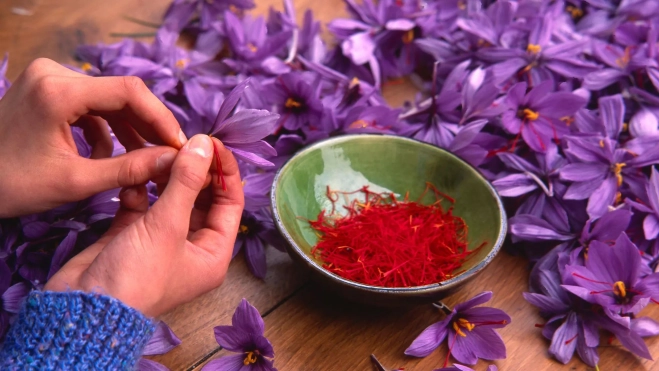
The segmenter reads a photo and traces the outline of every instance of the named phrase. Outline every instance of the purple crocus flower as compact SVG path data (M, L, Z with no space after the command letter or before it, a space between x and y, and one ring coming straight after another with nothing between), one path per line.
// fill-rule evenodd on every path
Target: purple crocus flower
M244 196L245 198L245 209L251 211L257 211L264 207L270 206L270 191L274 179L275 173L271 171L269 172L257 172L244 176L242 180Z
M285 242L275 228L272 218L265 209L253 212L248 210L243 212L237 237L234 246L232 258L235 257L242 249L248 267L254 276L264 279L267 272L265 249L269 244L281 251L285 251Z
M318 125L320 121L323 110L323 105L319 98L321 84L318 83L316 76L297 72L292 72L278 77L266 89L268 95L271 103L275 106L276 111L280 114L279 127L291 130L295 130Z
M194 15L199 16L199 25L201 29L207 29L214 22L221 18L224 12L232 8L244 10L254 8L255 5L253 0L181 0L174 0L165 13L163 23L169 27L171 27L177 31L180 31L188 25Z
M548 320L542 327L542 335L552 341L548 352L558 360L565 364L569 362L576 350L583 361L593 367L599 362L599 356L597 350L599 343L599 328L604 329L610 332L628 349L638 355L646 358L650 357L649 351L643 342L640 334L632 330L629 318L625 317L620 317L591 304L563 289L562 283L573 283L571 275L562 275L555 270L551 271L542 269L534 272L536 276L531 279L538 283L539 293L524 293L525 299L533 305L539 308L542 316Z
M156 325L156 329L152 336L147 343L142 354L143 356L158 355L166 354L173 349L178 346L181 342L168 325L161 321ZM137 371L166 371L170 369L159 363L142 357L138 362L137 367Z
M593 53L598 59L604 63L607 67L597 71L594 71L584 77L583 86L590 90L598 90L603 89L612 84L626 80L628 81L629 77L634 75L635 71L642 70L646 68L658 66L656 61L650 58L647 54L646 47L636 47L628 46L624 48L613 44L608 44L598 40L593 41Z
M272 133L279 116L264 110L245 109L234 112L244 91L248 88L249 81L245 80L234 88L226 97L219 107L215 121L208 131L208 134L220 140L238 159L260 166L274 166L271 162L264 159L260 156L275 156L276 152L269 144L261 139ZM212 108L218 105L213 103Z
M587 301L601 306L616 313L625 314L636 314L647 305L650 301L659 302L659 273L650 274L640 279L639 274L642 262L639 250L629 239L626 234L622 234L612 246L596 241L591 242L588 248L588 256L585 262L585 266L573 265L567 267L567 271L578 286L569 285L563 286L569 291Z
M232 53L230 57L223 60L223 63L230 67L233 71L243 73L277 75L291 71L290 67L275 55L284 48L291 35L291 30L284 30L269 36L264 17L253 18L247 15L241 19L231 12L227 11L224 14L224 34L226 35L228 44Z
M632 201L628 199L625 201L631 204L634 208L644 213L647 213L642 223L645 240L655 240L659 234L659 174L656 169L652 166L650 180L646 185L647 203L643 203Z
M494 329L505 327L511 320L509 316L501 310L487 307L475 307L490 300L493 292L484 292L463 303L456 305L453 310L445 319L426 328L412 343L405 351L406 356L425 357L433 351L448 337L449 353L459 362L474 365L480 358L489 360L502 359L506 357L506 351L504 343L500 336Z
M2 98L11 85L11 84L7 78L6 79L6 75L8 64L8 53L6 53L4 57L4 58L0 64L0 98Z
M203 371L251 370L266 371L276 371L273 365L274 350L270 342L264 336L264 322L257 309L250 305L246 299L242 299L232 318L232 326L218 326L214 328L216 340L223 349L240 354L227 356L211 361L203 367Z
M530 148L537 152L545 152L553 143L557 143L569 130L567 123L570 117L586 104L586 100L578 95L568 92L552 92L552 82L546 81L536 86L527 92L527 83L523 82L514 85L509 91L506 97L505 102L507 109L503 114L501 120L503 128L510 133L520 136Z
M597 70L597 66L584 60L582 56L586 49L586 42L582 40L567 41L555 44L550 42L552 33L554 31L556 14L549 12L531 24L533 28L529 34L527 42L523 50L516 46L508 48L500 47L491 47L481 48L477 53L478 58L485 61L497 63L491 66L496 82L500 84L506 82L514 76L527 76L529 86L545 81L553 81L556 76L562 78L582 78L592 71Z

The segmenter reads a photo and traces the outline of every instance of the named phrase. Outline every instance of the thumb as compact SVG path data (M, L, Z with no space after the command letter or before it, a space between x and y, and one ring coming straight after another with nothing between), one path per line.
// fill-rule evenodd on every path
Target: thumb
M148 213L154 220L171 220L176 229L189 226L190 217L195 201L203 187L212 162L213 147L210 137L206 135L195 135L182 148L173 163L169 180L164 191Z
M81 157L76 160L80 163L73 165L76 169L75 174L76 179L75 184L80 188L76 195L78 199L90 196L108 190L121 187L130 187L146 183L150 180L169 171L177 153L174 148L162 146L154 146L133 151L114 157L102 159L87 159Z

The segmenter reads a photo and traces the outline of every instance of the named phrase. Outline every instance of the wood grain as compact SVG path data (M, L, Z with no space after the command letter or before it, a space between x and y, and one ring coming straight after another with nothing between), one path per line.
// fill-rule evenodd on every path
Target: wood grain
M368 356L374 352L387 367L404 367L408 370L431 370L443 365L446 352L445 344L426 359L415 359L403 356L403 351L420 331L430 324L441 319L442 315L429 306L408 309L386 310L355 305L318 291L311 282L299 290L307 279L295 269L287 256L271 249L268 253L269 272L265 282L251 276L240 256L232 263L223 286L163 316L183 341L182 345L167 355L152 358L175 370L198 369L207 361L226 354L216 344L212 330L215 325L229 324L234 308L244 296L265 315L268 336L276 348L276 366L281 370L371 370ZM148 33L154 30L123 19L128 16L158 23L170 0L118 0L106 1L72 0L5 0L0 3L0 52L10 52L9 79L15 79L31 60L40 57L50 58L62 63L75 63L72 55L79 44L120 41L110 33ZM527 287L528 270L526 260L502 253L477 279L469 283L464 290L446 300L447 305L452 305L484 290L495 291L494 299L489 305L506 310L513 318L513 323L500 331L508 350L508 359L495 362L501 370L590 370L576 359L564 367L547 356L548 343L534 326L541 321L535 309L523 300L521 294ZM600 370L659 370L659 365L638 359L614 344L601 347ZM316 17L324 23L347 14L341 0L294 0L299 22L305 9L312 9ZM386 85L384 94L390 104L396 106L413 97L414 88L408 79ZM252 14L266 14L269 7L282 9L281 0L256 0L257 8ZM659 338L647 339L652 355L659 356ZM645 314L659 319L659 307L653 306ZM475 370L484 370L487 364L480 361ZM326 26L322 33L327 36Z
M387 368L404 367L406 371L429 371L443 366L448 347L446 343L426 358L420 359L404 356L404 350L425 327L444 318L443 314L431 306L402 309L382 309L355 305L317 291L311 283L302 292L265 317L266 335L275 346L275 366L282 370L372 370L369 355L373 353ZM490 290L494 292L494 299L485 305L503 309L512 317L512 323L499 331L506 344L508 356L505 360L493 362L503 371L529 370L542 371L577 370L581 371L592 370L575 357L568 365L561 365L547 355L548 342L543 338L535 324L542 322L535 309L523 299L521 294L527 287L527 262L523 259L503 253L475 279L467 284L463 290L444 301L450 307L483 291ZM639 359L618 346L616 341L612 346L603 346L599 349L601 357L600 370L635 371L659 369L654 362ZM654 357L659 356L659 339L655 337L646 341ZM645 314L655 318L659 318L659 307L655 306ZM481 361L474 368L478 371L486 369L489 362ZM224 351L217 354L214 358L228 354Z

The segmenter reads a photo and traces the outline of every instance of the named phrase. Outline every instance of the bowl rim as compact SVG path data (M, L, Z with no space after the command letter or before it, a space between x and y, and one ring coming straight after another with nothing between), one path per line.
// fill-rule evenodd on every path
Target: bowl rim
M280 168L276 173L271 188L270 199L273 217L276 227L286 240L290 251L292 250L309 265L322 275L341 284L373 292L402 293L427 293L451 289L470 279L489 265L501 249L507 234L507 216L501 198L492 184L482 174L478 169L449 151L429 143L415 139L396 135L371 133L347 134L322 139L304 147L294 153ZM399 287L385 287L369 285L346 279L324 269L303 251L284 227L276 202L276 196L281 177L283 173L295 159L304 154L325 146L344 142L363 137L386 138L412 143L416 145L431 147L453 157L476 173L485 184L495 200L500 214L500 226L497 239L491 251L476 265L456 276L447 280L423 286Z

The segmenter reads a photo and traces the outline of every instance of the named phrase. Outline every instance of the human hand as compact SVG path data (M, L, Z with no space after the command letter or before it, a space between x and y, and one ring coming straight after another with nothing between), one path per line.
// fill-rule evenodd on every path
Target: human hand
M68 202L78 201L100 192L115 188L140 184L168 172L176 153L186 139L172 113L153 95L138 77L90 77L70 70L48 59L38 59L31 63L0 101L0 214L0 218L16 216L48 210ZM92 148L90 160L79 155L69 126L82 127L86 139ZM129 153L112 158L113 144L105 119ZM155 144L167 145L144 148L145 140Z
M213 147L209 136L195 135L180 151L173 164L169 181L162 194L149 210L145 186L125 187L119 195L121 206L108 232L98 241L70 260L46 283L44 290L58 291L77 290L102 293L116 298L148 316L157 316L222 284L230 261L244 203L243 191L237 162L230 151L214 138L221 160L227 188L225 192L218 184L217 173L212 172L212 186L201 191L212 161Z

